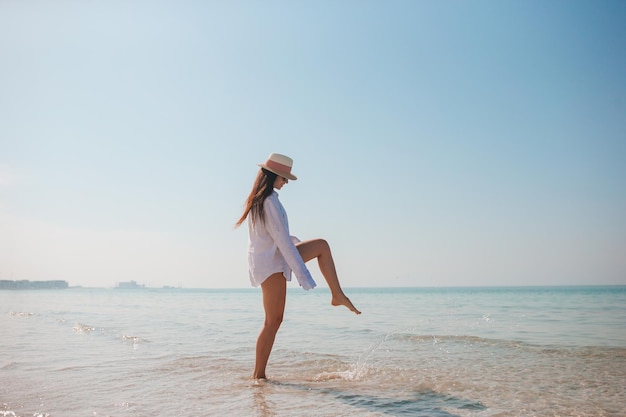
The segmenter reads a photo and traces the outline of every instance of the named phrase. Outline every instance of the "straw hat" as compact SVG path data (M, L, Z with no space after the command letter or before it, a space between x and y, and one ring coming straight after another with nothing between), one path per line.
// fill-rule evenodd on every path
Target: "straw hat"
M291 173L291 169L293 164L293 160L289 157L279 154L275 153L271 153L265 163L257 165L282 177L286 178L290 180L297 180L297 177Z

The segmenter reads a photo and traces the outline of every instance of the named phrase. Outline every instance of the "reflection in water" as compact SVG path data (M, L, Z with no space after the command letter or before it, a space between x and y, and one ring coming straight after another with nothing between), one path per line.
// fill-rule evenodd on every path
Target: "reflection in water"
M276 407L272 401L268 399L269 394L273 392L273 388L267 381L260 380L253 382L253 392L254 416L259 417L275 417L276 415L275 411Z

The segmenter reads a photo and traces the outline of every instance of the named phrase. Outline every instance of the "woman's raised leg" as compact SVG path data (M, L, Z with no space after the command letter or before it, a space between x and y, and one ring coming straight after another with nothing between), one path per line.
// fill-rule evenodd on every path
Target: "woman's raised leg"
M263 303L265 314L265 319L263 327L258 337L256 347L256 360L253 378L258 379L266 379L265 371L277 332L282 322L285 308L286 296L286 280L282 273L275 273L266 279L261 285L263 297Z
M296 246L305 263L312 259L317 258L320 270L328 285L332 295L331 304L335 306L343 305L352 311L357 314L361 314L343 292L340 285L329 244L323 239L314 239L298 243Z

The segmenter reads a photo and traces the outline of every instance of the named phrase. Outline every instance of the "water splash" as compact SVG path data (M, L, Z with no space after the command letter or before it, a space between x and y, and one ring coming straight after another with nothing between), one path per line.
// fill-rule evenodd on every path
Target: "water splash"
M364 376L367 372L367 364L368 360L378 349L387 339L393 335L393 333L388 333L380 337L378 341L371 344L363 353L359 358L354 366L352 379L358 379Z
M352 365L350 370L344 371L321 372L313 379L316 381L345 380L352 381L361 379L367 375L368 369L368 361L369 359L390 336L391 337L394 333L387 333L379 338L376 342L372 343L359 357L355 364Z

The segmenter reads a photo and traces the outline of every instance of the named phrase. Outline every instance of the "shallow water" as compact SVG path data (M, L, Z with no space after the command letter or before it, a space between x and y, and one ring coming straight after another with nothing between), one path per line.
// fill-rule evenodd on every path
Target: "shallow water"
M58 291L0 291L0 416L250 416L621 416L626 408L626 287L563 287L557 288L355 289L345 290L363 314L358 317L342 307L330 307L328 291L321 289L307 292L294 288L289 290L285 321L278 335L268 368L269 381L251 381L255 342L263 317L259 290L147 290L73 289Z

